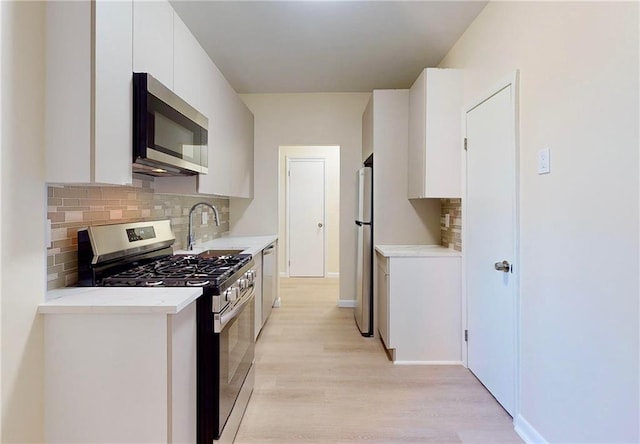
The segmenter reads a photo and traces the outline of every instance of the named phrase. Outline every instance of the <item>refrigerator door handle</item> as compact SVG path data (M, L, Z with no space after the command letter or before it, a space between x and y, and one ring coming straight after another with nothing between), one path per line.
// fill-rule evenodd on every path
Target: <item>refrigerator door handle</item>
M355 220L356 225L360 226L367 225L371 225L371 222L365 222L356 220L356 222Z

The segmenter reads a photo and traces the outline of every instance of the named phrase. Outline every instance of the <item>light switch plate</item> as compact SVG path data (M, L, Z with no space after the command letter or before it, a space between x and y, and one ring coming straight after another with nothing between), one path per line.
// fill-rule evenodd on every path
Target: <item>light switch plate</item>
M445 214L444 219L445 228L449 228L450 226L450 214Z
M550 148L543 148L538 151L537 156L537 171L539 175L544 174L550 174Z

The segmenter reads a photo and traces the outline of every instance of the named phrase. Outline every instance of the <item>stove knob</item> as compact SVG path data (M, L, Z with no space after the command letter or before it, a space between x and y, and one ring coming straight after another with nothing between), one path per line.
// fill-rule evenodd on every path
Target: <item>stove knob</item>
M239 282L240 290L243 290L247 288L249 283L248 279L240 279Z
M235 302L237 299L238 293L238 289L235 287L231 287L225 291L225 297L227 301L231 302Z
M253 271L251 270L250 270L246 272L245 276L249 283L252 283L254 280L255 276Z

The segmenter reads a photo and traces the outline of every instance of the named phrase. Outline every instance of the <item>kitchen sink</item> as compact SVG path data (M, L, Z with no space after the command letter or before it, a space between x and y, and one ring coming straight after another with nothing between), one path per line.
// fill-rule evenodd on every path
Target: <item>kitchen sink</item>
M215 257L230 255L235 255L243 252L245 249L209 249L211 250L206 250L198 254L198 258L199 257L207 259Z

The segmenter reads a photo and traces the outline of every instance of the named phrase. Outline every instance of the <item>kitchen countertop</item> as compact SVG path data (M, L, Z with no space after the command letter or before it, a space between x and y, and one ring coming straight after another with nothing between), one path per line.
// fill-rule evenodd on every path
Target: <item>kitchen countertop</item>
M199 297L203 293L201 288L182 287L178 288L106 287L67 287L47 292L47 301L39 305L38 313L45 314L84 313L119 314L159 314L163 313L170 314L178 313Z
M383 257L421 257L444 256L461 256L461 252L438 245L376 245L375 248Z
M196 254L209 249L243 249L242 253L254 256L270 244L274 242L278 239L278 235L264 235L262 236L225 236L211 240L201 244L196 244L193 250L180 250L173 252L176 254Z

